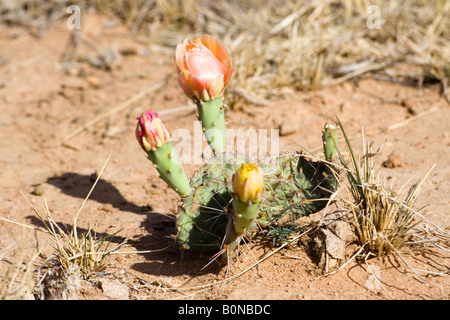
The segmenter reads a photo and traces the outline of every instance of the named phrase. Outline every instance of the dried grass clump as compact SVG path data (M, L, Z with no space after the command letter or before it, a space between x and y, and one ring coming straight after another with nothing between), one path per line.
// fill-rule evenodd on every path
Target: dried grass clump
M64 231L52 217L45 198L43 206L44 214L40 213L39 210L26 199L39 219L45 227L43 231L47 233L52 237L56 252L55 256L59 263L59 266L65 276L69 276L75 274L83 278L87 278L92 273L102 271L105 267L105 260L110 254L118 249L123 243L109 250L110 240L115 234L105 236L97 239L90 226L84 234L79 235L77 223L78 216L96 185L109 159L108 158L98 176L91 189L73 219L73 227L71 232Z
M98 238L89 225L88 230L80 235L77 223L79 215L90 195L97 183L109 159L108 158L98 176L91 189L73 218L73 227L71 231L64 230L52 217L48 206L45 197L43 199L43 213L38 210L26 197L22 192L22 194L44 227L33 227L6 219L0 217L0 220L19 225L27 228L46 233L50 236L56 252L44 264L50 262L52 268L57 269L57 273L62 277L68 277L75 275L81 278L86 279L93 273L101 271L106 267L105 260L111 253L115 253L126 241L119 244L113 248L109 248L111 239L115 236L117 232L113 234Z
M30 258L26 251L27 246L25 240L25 236L22 239L3 247L0 251L0 263L10 264L9 265L5 274L0 277L0 300L34 300L33 291L35 286L35 282L33 278L33 272L34 270L33 265L37 256L37 254ZM17 248L16 257L11 261L5 258L7 254L10 256L10 250L13 250Z
M210 33L221 39L230 50L236 71L228 91L227 101L232 104L245 100L258 104L267 104L267 99L283 96L299 90L313 90L323 86L332 85L355 77L376 73L378 77L398 81L412 81L419 84L429 81L442 82L444 89L450 77L449 57L450 53L450 16L444 13L450 10L450 4L445 0L430 2L417 0L401 1L364 1L350 0L311 2L306 0L269 2L260 0L216 2L212 1L170 1L154 1L151 10L135 10L140 18L132 21L135 27L137 22L145 29L152 31L148 40L159 40L162 44L174 47L181 38L202 33ZM380 7L380 29L370 29L366 23L369 17L368 8L371 4ZM163 30L162 35L158 34L157 30Z
M64 8L71 4L80 4L83 13L92 9L127 23L133 31L140 31L140 41L148 43L152 50L164 49L167 53L172 52L177 43L187 37L192 38L201 33L209 33L221 40L230 50L236 71L229 85L227 101L230 105L245 101L250 101L257 104L267 104L268 99L287 95L299 90L310 90L338 83L356 77L370 76L389 80L410 82L421 85L426 82L440 82L448 102L447 87L450 77L450 2L443 0L430 1L418 0L397 1L379 0L375 1L357 0L329 0L314 2L303 0L292 1L286 0L274 1L252 0L247 1L169 0L111 0L49 1L24 0L15 2L16 10L10 10L0 4L0 20L42 29L61 17ZM368 28L368 21L373 13L367 10L374 4L380 9L380 29Z
M370 181L365 181L361 190L362 194L351 207L360 243L366 246L369 251L378 255L388 254L393 251L400 249L404 244L412 239L414 233L412 229L415 213L412 207L414 203L413 199L401 201L399 195L395 194L391 188L387 188L379 175L372 171L369 177Z
M78 235L76 222L78 214L74 219L74 226L72 232L67 232L60 227L51 216L46 200L44 199L44 214L40 213L35 206L30 203L39 220L44 224L45 228L44 232L48 233L52 237L56 252L55 257L58 262L58 268L61 268L62 272L66 277L76 273L83 278L87 278L92 273L102 271L105 267L105 260L111 252L114 252L118 247L112 249L108 249L110 244L109 240L116 235L114 234L99 238L98 239L89 226L85 233Z
M374 167L373 157L380 151L372 152L372 144L365 144L363 130L362 134L363 156L357 159L343 128L340 123L350 155L350 165L348 165L339 151L340 158L348 181L345 185L348 191L349 199L348 203L350 210L353 214L354 223L360 245L364 247L367 253L378 256L385 255L392 253L399 255L402 248L405 244L411 244L429 242L443 242L445 247L449 246L449 235L440 228L429 223L414 207L423 183L430 173L434 166L416 183L411 186L405 196L402 196L402 192L396 193L391 188L386 186L386 181Z

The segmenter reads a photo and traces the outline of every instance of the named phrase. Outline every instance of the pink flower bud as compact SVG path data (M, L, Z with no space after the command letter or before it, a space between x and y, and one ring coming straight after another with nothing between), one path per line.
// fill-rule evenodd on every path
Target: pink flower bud
M185 40L177 45L175 61L178 69L178 81L180 86L188 97L195 102L206 101L217 98L223 97L224 90L229 80L233 70L230 61L229 54L226 48L219 43L215 38L209 35L203 35L190 42Z
M168 131L165 128L157 113L149 110L139 116L136 130L136 137L139 143L144 150L148 152L155 149L161 147L165 143L170 140L170 136Z

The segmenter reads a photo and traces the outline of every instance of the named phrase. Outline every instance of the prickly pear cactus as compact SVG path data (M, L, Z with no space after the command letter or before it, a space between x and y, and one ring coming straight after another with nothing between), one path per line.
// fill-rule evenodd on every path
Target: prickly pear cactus
M178 243L185 249L207 252L220 250L217 255L221 254L225 261L229 261L242 239L250 234L259 226L263 228L276 224L288 223L298 218L315 212L325 207L332 193L336 190L338 182L335 173L334 162L338 132L336 126L325 126L322 137L325 157L326 161L314 161L299 153L278 155L275 163L261 164L250 163L243 155L224 153L226 144L226 125L223 100L225 88L233 70L227 49L212 36L203 35L192 41L185 40L177 45L175 59L180 87L191 100L197 104L198 115L207 141L215 156L188 179L173 147L169 133L165 128L157 113L149 110L139 117L136 129L136 138L161 177L181 198L181 203L176 221Z
M317 212L325 207L332 193L336 190L338 182L331 161L334 160L327 156L337 140L326 140L324 129L324 153L328 162L311 160L301 154L295 153L287 153L280 156L275 163L267 164L259 164L264 173L264 191L257 219L257 223L263 228L270 225L287 223L304 216ZM219 154L213 158L193 175L190 182L193 193L183 198L176 222L177 228L177 241L183 248L196 251L209 252L216 251L222 248L227 225L232 216L232 194L231 179L237 168L247 161L244 156L237 154ZM235 241L240 241L239 236Z

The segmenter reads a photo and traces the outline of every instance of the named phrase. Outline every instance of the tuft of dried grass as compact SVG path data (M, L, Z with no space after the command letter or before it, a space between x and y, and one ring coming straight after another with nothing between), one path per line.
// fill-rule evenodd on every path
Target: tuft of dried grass
M109 250L110 241L108 241L118 233L113 234L97 238L90 225L85 233L78 235L75 222L72 232L67 232L60 227L52 217L45 198L44 199L44 214L40 213L35 206L30 203L30 205L42 223L45 225L46 231L53 239L53 243L57 252L55 256L59 263L59 267L63 270L63 274L67 276L77 273L83 278L87 278L91 273L103 271L105 267L105 259L119 247L117 246Z
M117 232L113 234L98 238L93 233L92 228L88 226L88 230L83 234L79 235L77 224L78 216L95 187L103 172L109 159L108 158L96 179L91 189L73 219L73 228L71 232L64 231L52 217L45 198L43 205L44 215L23 195L39 219L45 227L44 232L48 233L53 239L53 243L57 252L56 257L62 270L64 275L69 276L76 273L86 279L91 273L102 271L105 267L105 260L110 254L118 249L123 243L109 250L110 240Z
M36 283L33 278L33 272L34 270L33 265L38 255L39 254L35 254L30 258L26 251L27 246L25 241L25 237L7 246L4 246L0 252L0 263L9 263L6 273L1 277L4 278L0 282L0 300L34 300L33 291ZM8 251L15 248L19 249L17 256L12 262L7 262L6 256L9 252Z
M382 146L376 151L372 151L373 143L365 143L364 130L362 130L362 137L363 155L357 158L342 125L338 120L346 142L350 158L349 165L344 159L340 151L338 153L347 178L346 188L348 192L348 204L353 216L359 243L365 249L368 254L379 256L393 253L400 256L400 250L406 244L410 245L416 243L433 242L437 243L442 242L444 247L449 247L450 236L443 230L427 221L414 206L420 192L420 188L435 166L433 165L424 176L411 186L406 194L401 191L405 189L406 183L397 194L392 187L388 187L386 181L374 166L373 157L381 150ZM430 232L424 230L435 230Z
M90 226L84 234L79 234L77 223L79 215L101 176L110 158L108 158L101 170L97 178L85 199L76 213L73 220L73 227L71 231L66 231L53 219L45 197L43 197L42 212L35 207L27 198L22 192L22 194L44 227L33 227L6 219L0 217L1 220L50 235L56 253L44 262L45 266L49 261L60 278L68 278L74 276L86 279L93 273L102 271L106 266L105 262L107 257L112 253L116 253L118 248L125 244L125 241L110 249L111 240L120 230L115 233L101 237L97 237ZM12 269L5 278L13 282L16 276L12 274L18 270ZM3 296L8 297L12 295L6 288L0 288ZM18 271L27 274L32 270L30 264L27 269ZM36 285L38 287L46 276L45 274ZM23 264L23 259L19 262Z

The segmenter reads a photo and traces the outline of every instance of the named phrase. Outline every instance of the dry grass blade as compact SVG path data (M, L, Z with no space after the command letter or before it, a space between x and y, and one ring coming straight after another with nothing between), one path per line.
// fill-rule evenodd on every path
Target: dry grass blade
M112 155L110 155L105 162L93 185L90 190L88 194L84 200L80 207L76 213L74 217L73 230L74 234L75 244L77 245L78 238L77 235L77 222L79 214L84 206L90 195L94 189L100 178L111 156Z

